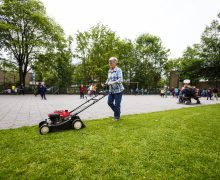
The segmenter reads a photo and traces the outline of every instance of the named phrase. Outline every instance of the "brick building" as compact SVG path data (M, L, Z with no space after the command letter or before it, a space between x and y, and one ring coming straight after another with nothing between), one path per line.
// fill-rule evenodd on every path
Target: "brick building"
M15 85L19 83L19 76L18 72L14 71L6 71L0 70L0 86L4 86L2 87L14 84ZM27 73L25 81L26 86L30 86L29 85L32 80L32 73Z
M170 78L169 87L171 88L175 88L180 86L179 81L179 73L176 71L171 71L170 74Z
M173 88L177 87L181 88L183 86L183 82L180 82L180 76L178 71L171 71L170 74L170 80L169 85L172 89L173 86ZM213 82L202 80L198 81L200 82L193 83L189 83L194 86L195 86L200 89L204 89L204 88L208 89L209 87L213 87L212 88L217 86L217 88L220 88L220 80L217 82Z

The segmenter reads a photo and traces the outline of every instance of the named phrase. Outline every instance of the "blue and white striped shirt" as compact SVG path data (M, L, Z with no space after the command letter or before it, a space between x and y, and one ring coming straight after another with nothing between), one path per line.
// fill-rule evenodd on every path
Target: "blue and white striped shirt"
M109 88L109 93L114 94L122 92L124 89L123 84L122 86L123 79L122 70L120 68L116 67L113 69L109 69L108 74L108 80L107 78L106 84L111 83L113 82L114 83L110 85Z

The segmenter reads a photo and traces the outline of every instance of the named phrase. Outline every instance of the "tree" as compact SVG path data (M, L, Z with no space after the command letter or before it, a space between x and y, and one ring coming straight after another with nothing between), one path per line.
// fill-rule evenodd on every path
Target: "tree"
M202 35L201 36L201 41L199 44L195 44L185 50L182 57L179 60L179 69L181 73L181 79L189 79L195 84L201 79L205 79L210 81L211 82L215 81L217 87L217 83L220 78L220 70L219 72L220 66L220 25L218 20L214 20L211 24L211 25L206 27ZM220 19L220 14L218 16Z
M51 47L56 45L56 42L62 39L63 30L51 19L46 15L45 9L43 5L40 1L36 0L1 0L0 9L0 47L4 49L7 52L12 53L16 61L18 67L19 73L20 84L25 84L25 78L29 68L35 60L35 57L40 53L44 52L46 47Z
M202 73L205 78L211 81L215 81L217 87L217 81L220 80L220 24L219 20L220 16L220 12L218 15L218 19L213 21L210 26L207 26L201 37L201 45L202 51L200 54L201 59L204 61L204 68Z
M186 79L190 79L195 85L203 76L203 69L204 62L200 57L201 52L201 48L200 44L195 44L191 47L189 46L184 52L182 58L180 58L179 63L180 74L181 80Z
M149 34L142 34L136 39L135 50L135 56L136 60L135 69L135 75L134 79L140 82L140 85L147 87L151 87L156 88L163 74L163 69L165 64L168 59L168 54L169 50L168 50L162 46L162 42L160 38Z
M112 56L117 56L118 54L118 46L119 38L115 36L117 35L105 26L101 24L97 24L97 25L93 27L88 31L82 32L78 32L76 36L77 44L75 55L75 57L79 60L80 64L77 68L76 73L81 75L80 76L84 78L80 80L82 81L81 82L87 83L91 81L97 81L101 83L102 82L106 80L106 75L108 68L108 63L107 65L108 59Z
M121 40L117 41L117 56L119 60L119 65L123 72L123 76L124 80L125 81L129 83L131 82L134 76L134 72L135 58L135 53L134 45L132 41L128 39L124 39L126 40Z
M77 41L76 56L80 63L76 68L74 77L78 82L82 82L82 80L87 83L89 81L93 81L95 80L101 82L105 81L106 77L106 73L108 69L108 59L112 56L116 56L119 60L119 65L123 71L124 80L128 82L135 81L140 83L140 85L145 86L157 87L157 83L158 84L164 71L163 68L167 60L168 52L162 45L160 38L148 34L144 34L138 37L135 43L128 39L123 39L123 40L116 36L114 32L113 32L104 25L98 24L90 29L89 31L83 32L78 32L77 37Z
M72 56L73 58L71 46L72 46L72 38L70 35L67 39L57 44L56 52L52 49L47 51L43 54L39 54L36 58L37 59L35 63L33 64L32 68L35 72L37 76L36 79L38 81L43 81L47 84L52 86L55 85L61 89L61 88L65 88L71 85L72 81L73 68L72 63Z

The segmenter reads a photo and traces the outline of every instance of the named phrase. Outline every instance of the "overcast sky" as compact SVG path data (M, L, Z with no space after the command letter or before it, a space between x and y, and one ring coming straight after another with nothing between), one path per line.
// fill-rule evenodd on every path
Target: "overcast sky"
M201 34L206 26L210 24L213 19L217 19L217 15L220 11L220 0L41 0L44 4L47 10L48 15L53 18L56 22L62 26L66 34L74 36L77 30L84 31L100 22L101 23L108 26L111 30L115 31L117 35L122 38L128 38L132 40L136 40L137 36L143 33L149 33L160 37L165 47L171 50L171 58L179 57L187 46L195 43L199 43Z

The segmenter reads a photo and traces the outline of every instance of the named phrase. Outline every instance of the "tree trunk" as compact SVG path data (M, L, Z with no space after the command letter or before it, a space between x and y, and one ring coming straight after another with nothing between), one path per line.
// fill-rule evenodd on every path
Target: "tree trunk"
M27 72L23 72L22 77L23 75L23 80L22 78L23 82L22 82L25 89L26 84L25 83L25 81Z
M20 89L22 86L22 84L24 89L22 90L25 90L25 80L27 72L23 70L23 64L21 63L19 63L19 79Z
M19 63L19 82L20 88L23 83L23 75L22 64Z

